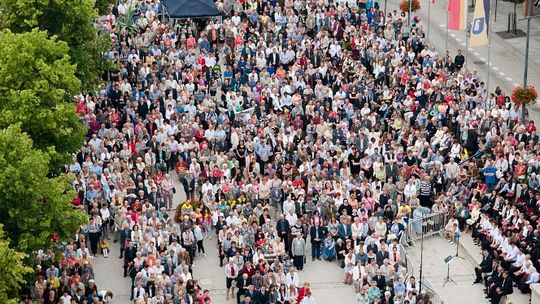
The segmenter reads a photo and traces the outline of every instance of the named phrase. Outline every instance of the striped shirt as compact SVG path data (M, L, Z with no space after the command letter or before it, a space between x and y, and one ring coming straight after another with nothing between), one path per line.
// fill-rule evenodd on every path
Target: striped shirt
M427 182L424 181L420 182L420 195L423 196L430 196L431 194L431 182Z

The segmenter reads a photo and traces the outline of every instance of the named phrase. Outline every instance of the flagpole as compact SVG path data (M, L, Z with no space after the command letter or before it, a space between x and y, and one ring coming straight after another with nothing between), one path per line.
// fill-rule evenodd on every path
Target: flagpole
M431 25L430 18L431 14L430 14L432 2L434 0L428 0L428 22L427 37L427 41L429 45L430 37L430 29Z
M466 11L466 15L465 34L466 34L465 41L466 44L465 49L466 47L465 54L465 75L467 74L468 70L469 53L469 45L470 31L468 19L468 2L463 9L467 10Z
M445 51L448 51L448 38L449 28L448 30L449 22L449 10L447 6L446 11L446 29L445 33L446 37L445 38Z

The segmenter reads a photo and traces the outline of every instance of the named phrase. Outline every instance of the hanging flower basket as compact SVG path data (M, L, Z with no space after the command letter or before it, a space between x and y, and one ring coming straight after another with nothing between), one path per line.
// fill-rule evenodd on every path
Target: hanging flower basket
M400 4L400 10L403 12L408 12L410 11L415 12L420 9L420 0L412 0L412 8L410 6L410 2L411 0L402 0Z
M537 97L538 99L538 94L536 90L533 86L529 86L525 87L518 86L513 90L512 95L512 101L517 105L527 105L536 103Z

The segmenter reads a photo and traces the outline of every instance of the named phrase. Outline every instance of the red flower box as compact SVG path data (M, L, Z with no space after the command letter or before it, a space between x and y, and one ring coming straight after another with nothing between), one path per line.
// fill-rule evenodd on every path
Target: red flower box
M513 90L511 98L513 102L517 105L524 105L533 104L535 103L537 98L538 98L538 94L536 90L533 86L529 86L525 87L518 86Z
M412 9L410 6L409 0L402 0L400 4L400 10L403 12L407 12L411 11L414 12L420 9L420 1L418 0L412 0Z

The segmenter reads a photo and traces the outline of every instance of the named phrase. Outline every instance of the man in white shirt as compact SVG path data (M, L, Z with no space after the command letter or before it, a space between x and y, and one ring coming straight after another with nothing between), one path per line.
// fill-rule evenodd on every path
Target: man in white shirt
M125 16L127 11L127 5L123 3L120 3L118 6L118 14L121 16Z
M63 295L61 296L59 300L59 304L70 304L71 300L71 296L69 295L67 291L64 291Z
M408 283L406 284L407 288L407 292L413 292L418 293L418 286L419 288L418 282L417 284L414 276L411 276Z
M453 181L459 174L460 170L459 165L455 162L454 158L451 158L449 163L446 166L446 178Z
M290 227L294 226L296 223L298 219L298 218L295 212L294 213L294 209L290 209L287 215L286 214L286 219L288 222Z
M519 248L512 242L511 241L506 251L503 247L503 252L501 255L504 259L502 262L503 267L505 267L505 269L508 269L508 266L516 261L517 258L519 253Z
M240 23L241 23L241 19L237 12L234 12L234 16L231 19L232 22L235 27L239 27Z
M341 46L334 40L332 44L330 44L329 48L329 52L332 57L339 56L341 53Z
M138 283L137 285L138 286L134 288L133 291L132 297L135 299L143 299L145 294L145 290L142 286L142 283Z
M216 58L213 53L214 52L209 52L207 56L205 56L205 63L206 67L210 68L210 69L214 67L215 66L217 62L216 63Z
M168 250L170 251L173 250L175 255L179 254L182 248L182 246L178 243L176 238L173 238L172 243L173 244L169 245Z
M237 225L239 224L239 220L237 216L231 211L226 219L227 226L231 226L233 224Z
M295 205L291 198L291 196L288 196L286 201L283 204L283 214L284 212L287 216L289 214L290 210L295 210Z

